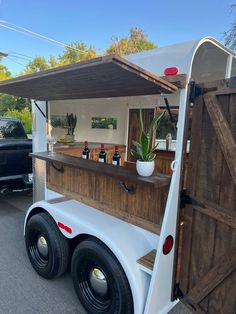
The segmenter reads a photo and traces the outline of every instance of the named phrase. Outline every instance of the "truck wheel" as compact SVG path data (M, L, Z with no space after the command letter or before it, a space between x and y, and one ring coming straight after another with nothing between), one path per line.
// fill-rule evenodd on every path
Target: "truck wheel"
M105 245L95 238L89 238L78 245L73 254L71 266L74 286L79 299L87 311L92 314L104 313L108 314L119 314L124 313L129 314L133 313L133 299L129 284L125 274L119 262L113 254Z
M55 277L58 277L63 274L66 270L68 266L69 262L69 257L70 253L68 240L62 235L57 226L54 220L46 213L40 213L31 217L26 225L25 240L26 247L28 256L33 267L39 275L47 279L51 279Z

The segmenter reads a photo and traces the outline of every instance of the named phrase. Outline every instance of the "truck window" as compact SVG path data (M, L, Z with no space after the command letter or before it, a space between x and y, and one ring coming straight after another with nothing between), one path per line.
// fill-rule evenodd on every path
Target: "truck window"
M0 119L0 139L7 138L27 138L26 134L22 125L19 121L15 120L5 119Z

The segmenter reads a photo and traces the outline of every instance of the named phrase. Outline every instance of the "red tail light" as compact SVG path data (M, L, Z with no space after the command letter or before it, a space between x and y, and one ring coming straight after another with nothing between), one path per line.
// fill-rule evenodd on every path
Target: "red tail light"
M58 222L57 224L59 228L63 229L64 230L68 233L71 234L72 233L72 229L69 227L65 225L61 222Z
M163 254L165 255L169 254L173 246L174 242L174 240L172 236L170 235L168 236L167 236L163 245Z
M169 67L171 68L166 68L164 71L164 75L167 76L177 75L179 71L180 70L176 67Z

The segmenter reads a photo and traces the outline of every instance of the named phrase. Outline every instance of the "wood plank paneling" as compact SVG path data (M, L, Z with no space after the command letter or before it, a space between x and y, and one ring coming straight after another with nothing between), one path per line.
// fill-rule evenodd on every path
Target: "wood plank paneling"
M204 98L206 105L208 111L218 140L228 166L235 185L236 185L236 145L228 123L218 103L218 101L215 95L205 95Z
M235 165L236 147L235 143L236 135L236 93L230 93L229 80L224 80L217 82L198 85L205 92L212 90L208 94L198 97L194 103L189 166L188 170L187 193L193 199L192 204L187 204L183 211L184 221L184 231L180 278L180 288L185 296L183 301L187 304L192 302L197 310L206 313L235 313L236 305L236 298L235 294L236 288L236 204ZM218 88L224 91L223 96L218 92Z
M121 186L120 181L113 177L97 173L83 169L76 169L70 166L63 165L64 169L64 173L59 173L51 164L50 162L47 162L47 186L51 189L67 197L75 199L128 222L141 227L155 233L159 234L164 212L169 186L158 188L154 186L146 184L135 183L127 179L124 183L129 187L131 186L135 189L133 194L125 192ZM56 165L59 169L62 165L57 162Z
M167 93L172 93L178 90L176 86L163 79L162 79L130 62L118 56L106 56L93 59L40 72L16 78L6 81L0 83L0 92L27 98L41 100L85 99L94 98L117 97L126 96L147 95L158 94L162 92Z

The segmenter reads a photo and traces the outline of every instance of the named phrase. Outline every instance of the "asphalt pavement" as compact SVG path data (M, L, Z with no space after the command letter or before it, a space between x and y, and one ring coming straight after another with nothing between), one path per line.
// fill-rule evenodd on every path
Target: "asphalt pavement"
M22 193L16 193L4 196L0 196L0 284L0 314L69 314L84 314L86 313L79 302L75 293L70 275L66 274L59 278L51 280L44 279L37 275L31 266L25 250L23 232L23 227L25 212L32 202L32 196L27 192ZM188 314L189 312L180 303L169 313L174 314Z

